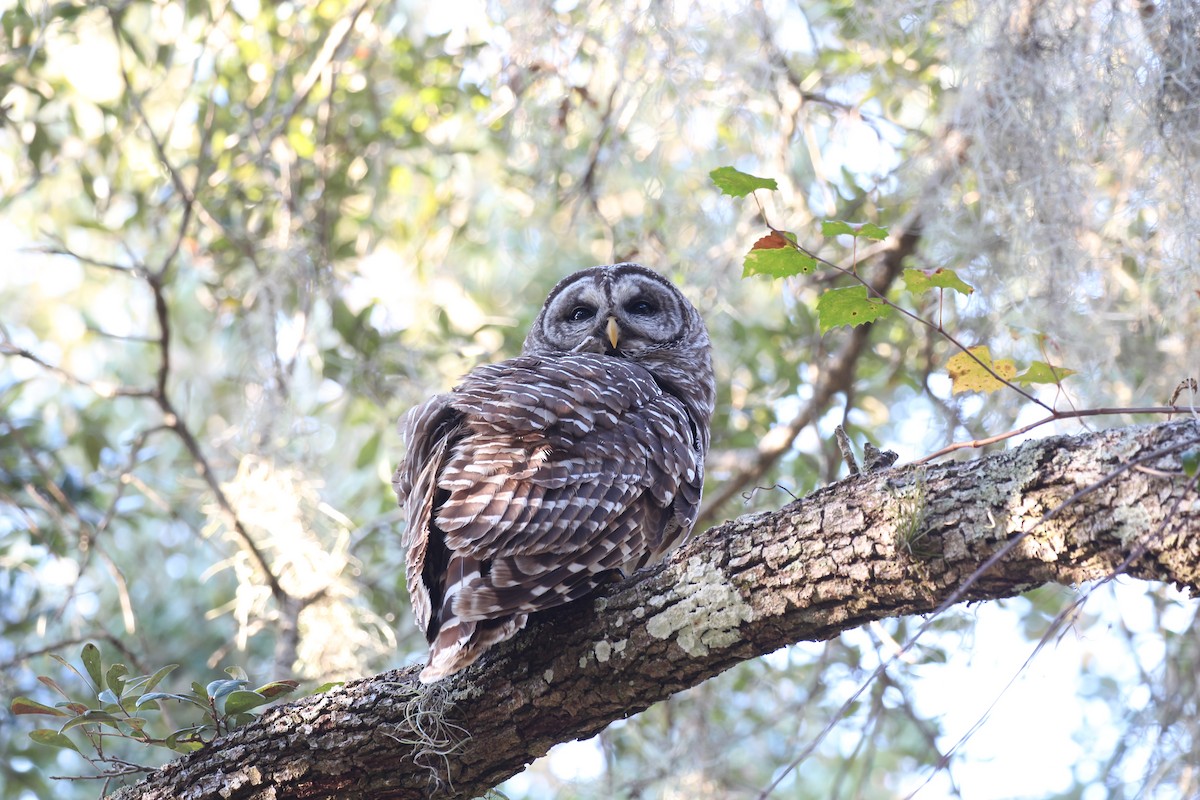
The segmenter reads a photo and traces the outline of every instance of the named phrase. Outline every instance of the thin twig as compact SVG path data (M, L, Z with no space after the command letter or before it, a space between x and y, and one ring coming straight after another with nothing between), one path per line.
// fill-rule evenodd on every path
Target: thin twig
M1050 411L1053 408L1037 398L1012 381L1000 375L988 364L944 328L890 300L868 281L859 275L853 264L850 268L843 267L828 260L792 241L785 236L785 231L775 228L768 223L769 229L778 234L787 241L789 246L820 263L852 278L866 288L869 298L876 300L908 317L915 322L936 332L974 361L990 375L1029 401Z
M1175 406L1156 406L1154 407L1107 407L1067 411L1054 411L1045 417L1021 427L994 436L968 441L954 443L909 463L915 465L924 464L957 450L968 448L978 448L997 443L1028 432L1036 428L1051 422L1084 417L1137 414L1170 414L1184 412L1186 408Z

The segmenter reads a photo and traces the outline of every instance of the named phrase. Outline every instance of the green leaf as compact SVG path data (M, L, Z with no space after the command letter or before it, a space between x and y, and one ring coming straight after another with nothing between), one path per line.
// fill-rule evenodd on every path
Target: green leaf
M93 430L87 430L83 434L82 442L85 454L89 464L93 470L98 468L100 464L100 459L103 448L108 445L106 439L99 433Z
M55 716L70 716L59 708L50 707L26 697L22 696L18 696L11 702L11 711L14 715L31 714L45 714Z
M1077 371L1061 367L1051 365L1045 362L1035 361L1022 373L1014 377L1013 381L1024 386L1035 384L1058 384L1063 378L1077 373Z
M774 179L757 177L740 171L729 165L712 170L709 174L711 179L722 193L734 197L743 197L758 189L767 189L773 191L778 189L777 183Z
M119 697L123 692L125 684L125 676L128 675L128 668L123 664L113 664L109 668L105 676L105 684Z
M1200 469L1200 449L1190 449L1182 453L1181 460L1183 470L1188 477L1194 477Z
M285 696L295 691L299 687L299 682L294 680L282 680L271 682L255 689L255 691L270 699L274 699Z
M331 690L345 685L345 681L333 681L324 683L312 690L311 694L316 694L325 693Z
M142 692L151 692L168 674L179 666L178 664L169 664L155 671L143 688Z
M30 738L36 743L80 752L77 746L66 736L62 732L46 729L37 729L29 733Z
M345 342L352 343L357 333L358 318L340 297L332 302L331 307L332 325Z
M378 453L381 442L381 433L377 430L367 441L360 450L356 457L355 466L358 469L363 469L374 462Z
M119 697L110 689L105 689L98 693L97 698L100 702L104 704L119 705L120 701Z
M869 222L861 223L851 223L840 220L823 220L822 225L822 234L827 237L834 237L840 235L849 235L856 238L864 238L874 240L885 240L889 234L887 229Z
M967 295L971 294L975 289L960 279L955 271L948 269L939 268L931 270L905 269L902 274L908 290L914 293L921 293L935 289L951 289Z
M196 741L178 741L185 737L198 736L210 728L206 725L200 725L180 729L173 732L160 742L155 743L177 752L190 752L202 748L204 743Z
M166 699L188 702L194 702L193 698L175 693L163 692L149 692L139 697L135 706L140 707L145 704L159 700Z
M826 291L818 300L817 311L820 328L822 335L835 327L844 325L857 326L886 317L891 313L891 308L880 299L868 297L867 288L860 285Z
M236 665L225 667L224 671L235 680L248 682L249 678L244 669Z
M248 684L248 681L244 679L219 679L209 683L206 690L208 697L218 700Z
M240 714L262 705L268 704L271 700L255 691L245 690L238 690L230 693L224 699L223 713L227 715L235 715Z
M763 249L753 249L746 255L743 265L743 278L754 275L765 275L777 278L789 277L799 274L810 274L818 264L814 259L791 247L785 248Z
M96 691L100 691L104 686L101 656L99 648L93 643L88 642L82 649L81 654L81 658Z
M101 710L91 709L86 712L73 718L65 723L61 729L62 732L82 725L93 724L103 724L119 730L119 719L112 714Z
M136 702L135 707L139 709L143 707L151 707L146 704L154 703L155 701L167 699L189 703L206 710L208 707L206 703L192 696L175 693L163 692L151 692L143 695Z
M64 667L68 669L79 677L81 681L87 683L87 678L75 667L63 657L56 654L50 654L50 658L54 660Z

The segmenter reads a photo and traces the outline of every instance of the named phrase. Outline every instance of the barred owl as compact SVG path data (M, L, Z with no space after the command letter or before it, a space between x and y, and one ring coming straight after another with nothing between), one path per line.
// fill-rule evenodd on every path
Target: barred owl
M698 313L671 282L641 265L627 263L584 269L562 280L550 293L527 336L521 356L472 370L452 392L435 396L409 412L401 423L407 450L392 482L406 513L407 582L417 623L431 645L430 659L419 677L428 684L467 667L489 647L523 629L529 614L579 599L610 578L659 561L689 534L697 518L715 394L708 333Z

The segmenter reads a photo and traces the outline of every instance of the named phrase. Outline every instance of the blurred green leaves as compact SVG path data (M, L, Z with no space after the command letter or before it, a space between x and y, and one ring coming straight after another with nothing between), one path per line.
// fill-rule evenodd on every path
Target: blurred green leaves
M116 767L121 763L105 753L104 736L115 736L180 752L194 750L213 737L251 722L255 717L253 710L285 697L295 691L299 684L295 679L273 681L253 689L247 689L250 680L239 666L226 668L229 678L214 680L204 687L194 681L189 692L154 691L163 679L180 665L166 665L147 675L128 677L128 667L114 662L105 671L100 650L94 643L87 643L79 655L86 675L60 656L52 655L54 659L77 675L85 686L85 692L67 693L52 677L41 675L37 679L63 697L62 701L50 706L26 697L13 698L10 705L12 714L50 716L64 720L58 729L41 728L30 732L30 738L39 745L75 750L82 755L87 748L95 751L86 758L95 764ZM149 712L160 712L163 701L174 701L191 709L191 713L173 720L161 734L152 734L151 730L162 726L157 717L145 716ZM66 734L75 730L82 738L84 745Z

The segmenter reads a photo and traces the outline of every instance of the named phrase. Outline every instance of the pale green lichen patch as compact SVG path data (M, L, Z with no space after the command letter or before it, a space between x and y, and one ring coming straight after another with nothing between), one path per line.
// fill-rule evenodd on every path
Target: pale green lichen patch
M705 656L712 650L729 647L740 639L739 626L755 618L753 609L745 602L724 573L697 556L690 559L678 585L663 601L669 603L665 609L647 621L647 631L651 636L661 639L674 638L682 650L692 656Z
M593 653L598 663L606 663L614 656L620 656L624 651L628 640L621 640L614 642L610 642L606 640L595 644L593 648Z
M981 503L990 508L1005 508L1009 519L1020 519L1019 509L1014 508L1015 501L1023 497L1022 489L1031 483L1039 473L1043 455L1043 447L1027 444L1007 452L993 463L995 474L986 480L971 483L967 489L976 496ZM968 531L968 539L972 534L983 535L984 530ZM1014 533L1019 524L1015 521L1009 531Z
M1113 517L1117 524L1114 533L1123 545L1127 545L1137 541L1151 529L1153 523L1149 514L1141 505L1117 506L1113 512Z

